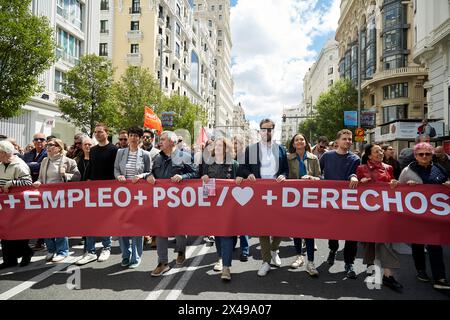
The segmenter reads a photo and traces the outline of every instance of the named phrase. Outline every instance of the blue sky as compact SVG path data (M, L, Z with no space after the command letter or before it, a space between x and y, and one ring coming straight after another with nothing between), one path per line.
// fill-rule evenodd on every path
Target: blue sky
M303 92L303 78L305 74L312 65L321 49L328 39L334 37L339 17L339 8L340 0L231 0L231 28L233 45L232 52L232 71L234 83L234 97L235 103L241 102L252 125L256 127L262 118L271 117L280 125L283 107L289 107L300 104Z

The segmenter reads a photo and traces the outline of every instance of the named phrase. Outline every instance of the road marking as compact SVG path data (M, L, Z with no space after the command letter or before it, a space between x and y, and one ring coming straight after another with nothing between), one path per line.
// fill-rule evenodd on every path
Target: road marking
M187 284L205 256L205 255L210 249L212 247L207 244L204 244L200 251L186 271L171 291L166 298L166 300L177 300L181 294L183 290Z
M175 276L176 274L181 272L185 270L185 268L171 268L171 270L170 270L162 276L163 278L154 290L147 296L146 300L157 300L165 291L165 289L169 284ZM187 248L186 253L186 259L189 259L200 244L202 240L201 236L196 239L192 245Z
M77 261L81 257L68 257L63 263L59 263L54 267L47 271L35 277L28 281L24 282L17 286L1 294L0 295L0 300L7 300L30 288L34 285L46 279L51 276L55 273L64 269L68 267Z

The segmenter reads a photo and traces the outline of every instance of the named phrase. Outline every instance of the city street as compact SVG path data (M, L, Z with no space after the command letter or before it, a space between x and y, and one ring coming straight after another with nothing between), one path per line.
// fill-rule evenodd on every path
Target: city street
M211 270L217 259L215 247L205 243L202 237L189 237L187 259L182 268L173 268L161 278L150 277L150 272L156 265L156 250L145 245L142 264L135 270L127 269L120 266L121 259L118 241L113 241L112 255L108 261L102 263L93 262L78 269L74 263L82 255L82 246L79 238L70 239L71 255L65 262L54 264L45 262L46 251L38 251L29 266L2 270L0 274L0 300L110 300L278 300L342 299L357 300L363 299L384 300L400 299L450 300L450 294L435 291L430 283L422 283L415 279L415 271L411 255L405 254L401 255L402 268L397 278L404 286L404 294L398 294L386 288L370 290L365 282L365 268L362 264L362 246L359 247L355 268L358 275L357 281L345 278L342 250L338 253L336 263L330 268L325 260L328 254L327 241L323 240L316 241L318 248L315 261L320 275L317 279L311 278L305 271L305 266L295 270L289 268L295 257L293 242L287 238L281 243L280 254L283 264L281 268L273 267L267 276L263 278L258 277L256 272L261 262L259 242L257 238L250 238L250 257L248 262L239 262L239 249L235 249L232 271L232 281L228 283L220 281L220 273ZM444 255L448 274L450 263L450 250L446 246ZM169 257L175 258L173 251L175 241L170 241ZM428 264L428 272L431 277L431 272ZM339 249L343 248L342 240Z

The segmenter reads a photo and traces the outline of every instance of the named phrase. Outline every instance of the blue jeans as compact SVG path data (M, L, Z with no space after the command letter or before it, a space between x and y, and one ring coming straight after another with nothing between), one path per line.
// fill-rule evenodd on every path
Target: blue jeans
M69 250L69 248L68 237L64 237L60 238L46 238L45 241L46 246L49 253L53 253L57 255L59 255L68 256Z
M314 246L315 242L314 239L305 239L307 254L308 261L314 262ZM298 255L301 255L302 253L302 238L294 238L294 243L295 249Z
M218 256L223 259L222 260L223 266L227 267L231 267L232 262L233 248L233 238L235 237L215 237L215 242L217 250Z
M248 240L249 242L249 236L245 235L241 235L239 238L240 242L240 248L241 254L245 256L249 256L249 245ZM237 244L237 236L234 236L233 239L233 248L235 248Z
M140 237L137 236L133 237L120 237L119 240L120 246L122 253L122 259L128 259L130 260L130 264L135 264L140 262L143 251L143 237ZM131 239L131 243L130 245L130 241Z
M85 252L95 254L96 250L95 249L95 243L96 237L86 237L85 246ZM108 236L110 237L102 237L102 244L104 248L110 250L111 248L112 241L112 237Z

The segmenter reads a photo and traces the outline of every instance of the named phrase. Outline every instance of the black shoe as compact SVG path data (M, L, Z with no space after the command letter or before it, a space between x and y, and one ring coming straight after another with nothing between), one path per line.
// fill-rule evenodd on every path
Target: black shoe
M430 282L430 279L425 270L421 270L420 271L419 270L417 274L417 278L419 281L426 282Z
M437 281L433 284L433 288L435 289L442 290L449 290L450 288L450 284L446 279L442 279Z
M402 293L403 291L403 286L398 282L396 280L393 276L387 277L383 275L383 285L384 285L395 291L399 293Z
M346 264L345 266L345 270L347 274L347 278L352 279L357 279L357 276L353 268L353 264Z
M335 251L330 251L329 255L327 259L327 263L331 266L334 264L336 253Z
M32 250L29 255L25 255L23 256L21 261L20 263L20 267L24 267L30 264L32 256L34 255L34 253Z
M247 262L248 260L248 256L243 254L241 254L240 257L240 261L243 262Z
M13 267L15 267L19 264L17 262L15 263L4 263L0 264L0 269L5 269Z

